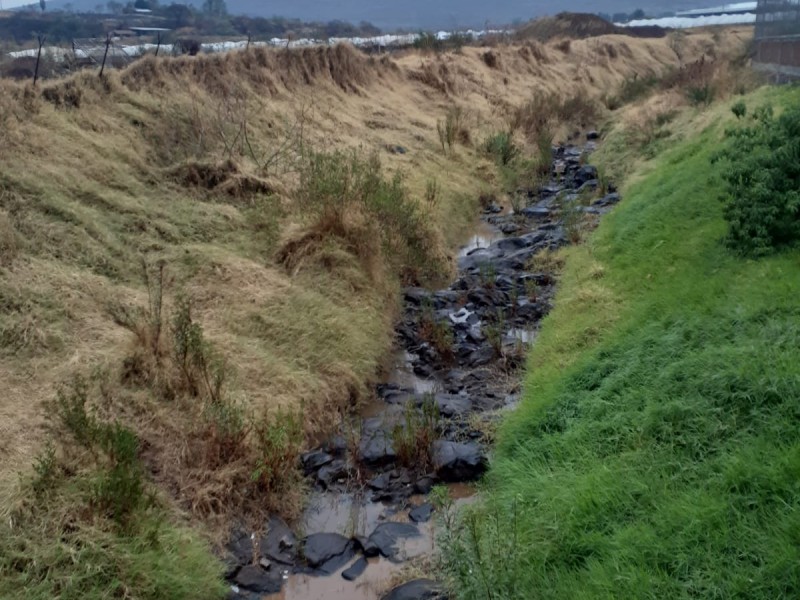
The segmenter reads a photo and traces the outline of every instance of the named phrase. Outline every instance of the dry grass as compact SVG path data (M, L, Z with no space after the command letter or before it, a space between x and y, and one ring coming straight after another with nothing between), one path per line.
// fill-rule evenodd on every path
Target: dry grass
M42 444L41 407L59 381L99 366L116 370L131 353L133 334L113 322L108 305L148 305L139 270L141 259L166 262L169 283L164 302L171 307L178 291L192 298L194 316L215 348L236 367L229 384L236 401L254 414L305 408L304 433L313 437L331 426L332 416L363 399L390 343L397 277L364 242L370 224L351 214L347 230L334 235L322 221L312 224L293 197L303 148L361 148L382 153L381 161L390 172L403 172L410 195L421 200L434 177L442 190L431 212L433 251L442 254L457 244L473 223L479 191L497 184L496 167L469 144L444 157L438 147L436 124L454 104L470 107L469 131L476 140L504 127L513 111L540 90L570 98L580 92L597 99L635 73L657 72L677 63L662 41L613 36L572 42L568 56L536 42L493 48L487 64L485 49L465 48L460 53L425 56L411 52L393 60L368 58L348 47L287 52L257 49L223 55L174 59L148 58L101 80L87 72L36 90L4 83L0 92L0 294L0 376L6 385L0 407L0 437L5 456L0 481L15 482L14 472L29 465ZM114 378L114 409L137 426L146 442L154 478L177 499L216 497L200 490L218 489L233 477L227 469L196 473L177 458L196 454L193 438L203 415L164 404L141 391L129 391ZM697 60L712 34L695 33L686 40L686 60ZM749 30L733 29L716 52L736 47ZM176 481L170 472L183 463L185 481ZM405 147L406 153L386 153L386 147ZM220 510L211 500L200 513Z

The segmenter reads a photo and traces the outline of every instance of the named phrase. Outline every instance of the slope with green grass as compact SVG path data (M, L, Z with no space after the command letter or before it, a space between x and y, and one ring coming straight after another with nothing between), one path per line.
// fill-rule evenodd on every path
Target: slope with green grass
M559 295L530 359L524 402L505 424L488 483L486 504L462 520L464 528L445 554L461 598L704 598L800 598L800 250L791 250L758 260L741 259L725 248L721 182L710 160L733 118L726 104L685 122L686 137L644 167L625 190L625 200L603 222L587 244L569 249ZM764 89L745 99L751 107L770 101L778 108L798 103L798 89Z

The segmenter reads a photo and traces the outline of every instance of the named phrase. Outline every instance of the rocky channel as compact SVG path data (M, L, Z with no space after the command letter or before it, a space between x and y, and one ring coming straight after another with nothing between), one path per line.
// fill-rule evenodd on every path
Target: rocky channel
M485 207L483 218L491 234L459 253L457 277L448 288L435 291L411 287L404 291L404 314L396 329L402 359L390 378L376 389L377 402L354 425L299 459L312 485L317 507L327 499L340 504L345 500L369 516L361 529L326 531L324 522L315 524L313 514L301 528L304 538L277 518L272 518L263 537L243 532L230 543L226 557L231 598L248 599L279 593L291 577L338 578L338 582L355 582L369 577L377 559L396 564L408 559L405 543L432 532L428 524L435 509L426 497L434 485L468 482L479 479L487 469L489 448L482 424L495 420L518 400L524 350L535 338L538 325L550 309L555 285L554 274L532 260L540 251L559 248L569 243L561 210L564 204L585 198L576 209L591 215L602 215L621 199L612 186L600 196L597 168L583 163L595 146L592 140L583 146L569 145L556 148L550 183L527 193L527 206L515 214L492 202ZM385 600L443 598L442 588L431 580L415 580L381 593ZM428 427L432 435L423 457L409 457L404 442L418 427ZM356 597L332 594L326 598Z

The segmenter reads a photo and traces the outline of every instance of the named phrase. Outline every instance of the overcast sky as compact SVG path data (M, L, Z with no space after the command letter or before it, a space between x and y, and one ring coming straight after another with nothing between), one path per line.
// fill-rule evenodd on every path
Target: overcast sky
M383 28L402 27L433 27L450 28L468 26L483 26L486 21L500 24L509 23L516 19L527 20L535 16L563 11L588 12L629 12L642 7L646 12L654 14L719 4L719 0L564 0L557 2L551 0L497 0L491 3L483 0L366 0L226 0L231 13L265 16L277 15L312 20L340 19L352 22L367 20ZM52 6L61 8L69 2L78 10L92 10L99 4L105 5L106 0L45 0ZM31 4L33 0L0 0L4 9ZM200 4L201 0L183 0L192 4ZM161 0L163 4L173 0Z

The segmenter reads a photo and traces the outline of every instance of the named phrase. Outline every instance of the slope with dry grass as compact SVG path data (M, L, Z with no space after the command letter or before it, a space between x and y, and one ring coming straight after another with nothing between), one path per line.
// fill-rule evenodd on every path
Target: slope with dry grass
M257 50L206 57L145 60L101 80L88 72L38 89L5 85L0 96L0 343L0 375L7 386L0 407L3 498L15 488L16 472L27 467L41 451L46 436L44 403L59 385L81 372L89 381L86 404L99 420L89 455L105 457L96 467L117 469L117 454L103 425L117 421L137 436L142 471L165 506L204 521L223 534L231 514L241 516L255 505L292 515L300 506L292 455L309 440L335 427L341 414L364 400L390 345L399 284L424 283L448 275L447 255L471 228L481 193L504 193L504 178L482 148L485 137L510 128L521 107L543 94L594 106L594 126L609 114L600 101L633 76L660 75L681 63L665 40L643 40L614 35L572 42L568 49L535 43L434 55L411 52L391 58L368 58L348 47L279 51ZM740 28L717 40L704 31L688 36L682 60L688 63L712 52L722 66L750 33ZM436 129L454 109L461 109L460 133L443 152ZM568 113L550 119L554 137L563 137L576 125ZM514 132L519 145L535 144L528 131Z

